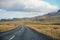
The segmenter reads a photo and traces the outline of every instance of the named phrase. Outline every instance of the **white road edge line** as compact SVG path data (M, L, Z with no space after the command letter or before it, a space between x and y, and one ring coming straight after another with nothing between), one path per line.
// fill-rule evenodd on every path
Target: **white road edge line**
M9 40L12 40L15 36L14 34Z

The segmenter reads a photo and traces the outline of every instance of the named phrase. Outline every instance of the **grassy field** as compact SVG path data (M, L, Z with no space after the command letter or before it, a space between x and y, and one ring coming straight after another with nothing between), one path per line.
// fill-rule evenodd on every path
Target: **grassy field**
M0 32L3 32L11 30L16 28L17 27L14 23L8 22L0 22Z
M29 21L31 22L27 21L29 22L23 22L24 25L26 25L31 28L39 32L50 36L57 39L58 40L60 40L60 23L58 22L37 22Z
M0 22L0 32L8 31L16 28L18 24L19 25L25 25L39 32L50 36L54 38L58 38L56 39L60 40L60 24L59 26L60 23L59 22L55 23L57 22L37 22L33 21L35 22L31 21L10 21L6 22Z

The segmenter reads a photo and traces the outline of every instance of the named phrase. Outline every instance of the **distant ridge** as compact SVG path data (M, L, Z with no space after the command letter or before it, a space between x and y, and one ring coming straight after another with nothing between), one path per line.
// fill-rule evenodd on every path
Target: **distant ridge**
M42 16L38 16L31 18L31 20L40 21L54 21L52 20L59 21L60 19L60 8L57 12L53 12L46 14Z
M7 19L1 19L0 21L25 21L29 20L34 21L60 21L60 8L58 11L49 13L41 16L38 16L30 18L19 18Z

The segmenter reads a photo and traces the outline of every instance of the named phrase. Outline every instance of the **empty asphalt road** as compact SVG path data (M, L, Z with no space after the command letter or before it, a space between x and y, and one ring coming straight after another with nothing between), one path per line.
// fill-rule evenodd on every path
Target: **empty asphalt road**
M24 26L20 25L22 26L20 26L17 28L13 30L7 32L1 33L0 34L0 40L52 40L54 39L50 37L41 33L39 33L36 31L28 27Z

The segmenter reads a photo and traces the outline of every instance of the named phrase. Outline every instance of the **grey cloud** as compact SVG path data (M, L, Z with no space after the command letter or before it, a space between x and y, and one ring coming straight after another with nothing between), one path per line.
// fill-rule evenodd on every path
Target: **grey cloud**
M40 3L39 0L36 0L34 1L34 0L30 2L26 0L24 1L24 0L0 0L0 9L3 9L8 11L22 11L22 12L46 12L46 11L48 12L51 11L51 10L54 11L54 10L57 10L52 8L51 9L46 7L48 7L48 5L52 6L52 5L48 4L47 6L45 4L47 4L47 3L42 2L41 4L43 5L38 4L38 3ZM33 3L36 2L36 4ZM32 4L31 2L33 2ZM43 6L44 4L45 6ZM37 2L36 1L37 1ZM38 2L38 3L37 3ZM25 4L26 3L26 4ZM31 4L30 3L31 3ZM37 5L36 5L37 4ZM27 6L27 7L26 6Z

